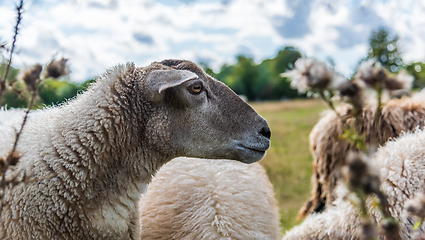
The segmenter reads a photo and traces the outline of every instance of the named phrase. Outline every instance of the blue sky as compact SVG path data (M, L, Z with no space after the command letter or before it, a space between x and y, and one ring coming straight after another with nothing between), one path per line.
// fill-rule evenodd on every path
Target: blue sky
M367 54L369 36L371 31L381 26L385 26L400 37L399 41L405 62L418 61L425 61L425 2L420 0L244 0L62 0L27 0L20 33L17 43L17 53L13 62L16 67L28 66L38 62L46 63L53 57L69 57L72 72L71 78L76 81L82 81L100 74L110 67L119 63L131 61L141 66L168 58L180 58L207 63L216 71L225 63L234 64L237 54L244 54L253 57L258 64L264 59L274 57L279 50L286 46L296 46L304 55L324 60L330 57L335 60L337 70L349 77L358 61ZM19 0L0 0L0 40L11 42L15 17L14 6Z

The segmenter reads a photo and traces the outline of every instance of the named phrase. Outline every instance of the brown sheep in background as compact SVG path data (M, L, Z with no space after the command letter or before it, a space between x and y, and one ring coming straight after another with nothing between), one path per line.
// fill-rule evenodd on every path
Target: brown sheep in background
M369 220L374 226L379 226L380 230L376 232L377 236L372 239L398 239L396 232L403 240L418 239L424 239L425 227L423 220L424 215L425 161L425 130L417 130L402 134L398 137L387 141L384 146L380 147L374 155L369 158L368 168L374 169L372 175L379 176L380 188L386 195L388 203L388 210L394 222L383 215L376 205L376 201L371 196L366 202L366 206L370 219L365 218L354 198L356 194L350 193L348 188L341 181L335 188L332 195L337 199L327 206L324 212L311 214L299 225L286 232L283 240L310 240L314 239L329 240L337 239L342 240L356 240L365 239L363 234L374 234L366 227ZM398 224L399 228L395 227L394 223Z
M333 192L338 180L342 177L340 170L345 163L346 154L351 150L356 149L354 145L340 138L343 133L343 125L341 121L333 111L328 111L319 121L313 129L310 135L310 150L313 155L313 170L312 183L313 187L311 196L300 210L298 214L299 219L304 217L314 211L318 212L322 211L325 205L330 203L335 200ZM378 132L373 131L375 106L368 106L363 109L360 118L363 119L361 126L355 128L358 132L364 134L366 144L375 143L382 145L390 139L398 136L403 132L413 131L417 128L423 129L425 118L425 99L420 92L411 98L394 99L387 102L383 108ZM354 126L354 118L351 114L351 109L347 106L343 106L337 109L338 113L342 116L349 125Z

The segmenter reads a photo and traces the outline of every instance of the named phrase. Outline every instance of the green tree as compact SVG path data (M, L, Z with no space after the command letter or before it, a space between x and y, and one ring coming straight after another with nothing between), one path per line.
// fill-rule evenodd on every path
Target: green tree
M248 100L276 100L284 98L290 98L305 97L305 94L299 94L296 90L291 88L289 79L282 77L280 74L292 68L296 60L301 57L301 53L293 47L285 47L282 51L281 49L275 58L264 60L261 64L256 65L251 57L239 56L236 65L223 65L219 72L214 74L215 77L225 83L237 93L243 95L247 96ZM203 69L208 69L205 65Z
M209 75L213 77L215 77L216 74L214 72L209 66L207 63L201 62L197 64Z
M254 62L252 58L247 57L240 55L237 58L238 60L235 66L233 67L232 72L226 79L227 83L236 93L241 95L245 95L250 101L255 100L259 97L259 90L257 87L259 72L257 67Z
M298 94L297 90L291 88L289 79L281 76L281 73L293 68L295 61L302 56L299 51L292 47L285 47L284 49L279 51L276 57L272 59L267 59L262 62L259 66L260 78L261 95L263 99L275 100L287 98L293 98L305 96Z
M378 30L372 31L371 36L369 39L369 49L367 59L375 58L386 68L391 72L396 72L400 71L403 64L402 55L398 48L398 36L396 35L390 36L390 32L385 28L379 28Z
M78 91L80 90L80 86L76 84L65 81L59 81L51 79L46 79L41 87L39 95L40 98L39 103L45 105L52 105L52 104L56 105L61 103L77 95Z
M215 74L215 78L223 82L228 85L228 77L232 74L234 66L232 65L224 64L221 68L219 72Z
M405 67L409 74L410 74L414 77L413 88L415 88L420 89L425 88L425 63L421 62L415 62L410 64Z
M6 89L3 95L3 105L7 108L23 108L27 106L27 101L19 97L19 93L9 89ZM19 73L19 69L13 68L15 67L10 66L10 68L7 81L12 82L17 77ZM4 78L7 66L7 63L2 63L0 66L0 79Z
M81 84L75 83L70 82L65 80L61 81L50 79L46 79L40 84L39 89L40 87L39 95L36 99L35 107L39 108L43 106L55 105L60 104L67 100L72 98L77 95L78 92L85 91L90 84L95 81L93 79L87 80ZM15 86L14 90L6 89L3 96L3 104L8 108L23 108L27 107L28 103L27 101L29 98L28 94L24 91L18 93L19 90L24 90L25 88L24 84L19 80L15 82ZM15 68L11 67L8 77L8 81L10 82L17 79L20 70ZM0 67L0 76L4 76L4 73L6 68L6 64L2 64Z
M294 98L298 97L305 96L304 94L299 94L297 90L292 88L290 85L290 80L287 78L281 76L281 73L285 72L293 68L295 63L297 59L301 57L301 53L293 47L286 47L280 51L274 60L274 72L273 77L271 83L273 84L272 87L273 90L270 97L273 99L288 98Z

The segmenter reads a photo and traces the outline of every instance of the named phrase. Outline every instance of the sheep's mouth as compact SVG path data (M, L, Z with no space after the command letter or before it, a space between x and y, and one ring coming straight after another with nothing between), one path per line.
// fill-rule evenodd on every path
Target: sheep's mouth
M239 155L241 159L242 162L247 163L251 163L256 162L262 159L269 148L270 144L260 145L250 146L246 144L243 144L239 143L237 147L240 151Z
M261 142L257 142L253 143L249 142L239 142L237 143L238 147L253 151L257 152L261 152L263 153L269 149L270 147L270 141L265 141Z
M242 148L255 152L262 153L264 154L268 148L264 148L258 149L260 148L254 148L241 145Z

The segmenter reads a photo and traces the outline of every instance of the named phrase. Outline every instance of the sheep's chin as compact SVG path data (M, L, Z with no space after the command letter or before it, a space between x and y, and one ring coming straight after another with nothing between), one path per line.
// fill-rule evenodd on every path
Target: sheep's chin
M264 151L260 151L244 148L246 149L240 149L242 150L238 153L239 157L239 161L248 164L256 162L260 160L264 157L266 152Z
M270 146L270 141L266 141L268 142L264 142L264 144L255 144L241 143L241 142L236 145L236 153L238 157L238 160L244 163L253 163L258 161L262 159L265 155Z

